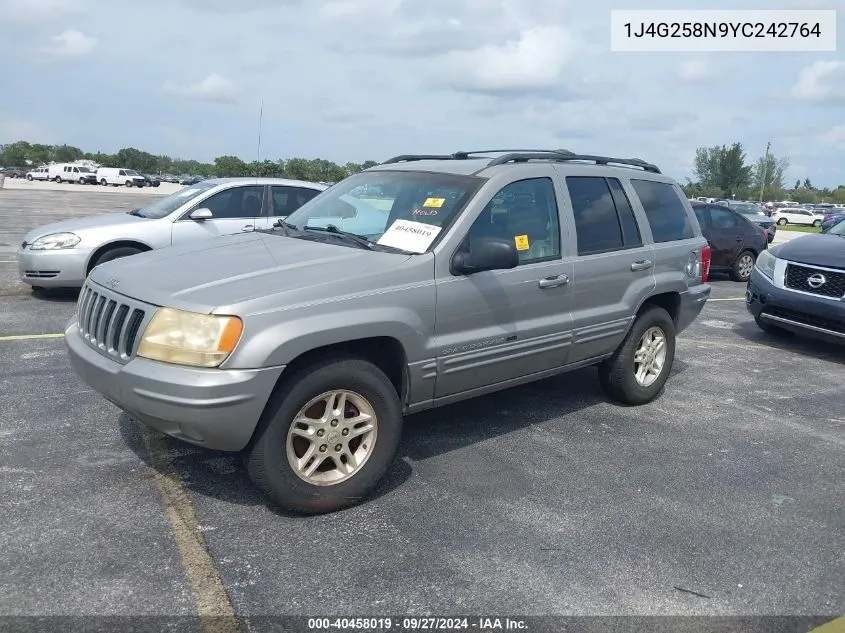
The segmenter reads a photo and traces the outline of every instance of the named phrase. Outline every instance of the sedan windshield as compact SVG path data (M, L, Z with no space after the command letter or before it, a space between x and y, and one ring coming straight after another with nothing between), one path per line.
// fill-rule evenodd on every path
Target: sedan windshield
M835 225L829 230L829 234L837 235L845 238L845 220L841 220L840 222Z
M201 183L190 187L186 187L139 210L136 214L141 217L152 218L162 218L172 213L185 204L216 186L214 183Z
M399 170L395 171L369 171L353 175L321 193L285 219L287 228L305 232L310 231L326 233L320 229L350 233L380 245L415 253L426 252L454 220L485 180L476 177L461 175Z

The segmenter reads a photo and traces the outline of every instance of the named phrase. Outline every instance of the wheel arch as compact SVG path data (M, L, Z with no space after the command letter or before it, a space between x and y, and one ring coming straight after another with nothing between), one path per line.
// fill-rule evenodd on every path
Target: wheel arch
M109 242L102 245L92 252L86 263L86 276L91 272L97 259L106 252L115 248L126 247L136 248L144 252L154 250L151 246L140 241L131 239L125 239Z

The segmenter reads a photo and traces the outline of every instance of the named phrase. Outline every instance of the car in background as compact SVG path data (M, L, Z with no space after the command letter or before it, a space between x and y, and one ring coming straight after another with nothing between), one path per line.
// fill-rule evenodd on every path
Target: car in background
M823 221L823 215L810 210L794 206L788 207L781 207L773 209L771 217L778 225L783 226L790 224L820 227Z
M185 185L193 185L198 183L202 181L202 178L198 176L182 176L178 182L178 184Z
M69 163L53 164L48 167L48 171L49 179L57 183L66 182L80 184L96 184L97 180L96 172L86 166Z
M104 186L110 185L115 186L123 185L127 187L143 187L145 183L145 178L135 170L122 168L108 168L102 167L97 170L96 175L97 181Z
M159 199L145 207L124 213L113 212L59 222L37 228L25 235L17 252L19 279L35 288L79 288L92 269L102 263L145 251L206 240L215 237L272 228L274 223L326 189L323 185L304 181L260 178L211 179Z
M844 220L845 220L845 210L835 213L829 213L824 216L821 226L822 231L826 232Z
M797 334L845 345L845 222L841 222L823 234L804 235L774 247L759 256L746 289L746 306L758 325L764 332L777 336Z
M145 181L145 186L155 187L159 187L161 183L161 178L157 176L149 174L142 174Z
M5 177L12 179L19 178L25 178L26 172L24 169L16 167L7 167L1 170Z
M28 181L38 180L47 181L50 177L49 172L49 168L46 166L42 166L27 172L26 177Z
M690 203L700 224L703 233L711 248L710 272L727 272L731 279L738 282L747 282L759 254L768 248L768 232L743 214L724 205L696 202Z
M776 234L777 225L775 221L768 216L763 210L761 206L755 203L747 202L730 201L728 207L744 216L750 221L764 229L767 233L767 237L768 243L772 243Z

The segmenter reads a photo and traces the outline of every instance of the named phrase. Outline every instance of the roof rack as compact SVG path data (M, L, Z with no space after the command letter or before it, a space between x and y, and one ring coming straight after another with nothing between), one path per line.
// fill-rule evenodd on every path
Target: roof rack
M593 155L583 155L570 152L564 153L549 151L533 153L511 153L493 159L487 166L488 167L514 162L526 162L530 160L551 160L560 162L579 161L593 162L598 165L622 165L640 168L645 171L660 174L661 172L657 166L638 158L621 158Z
M416 155L412 154L395 156L381 164L390 164L422 160L466 160L476 155L493 154L503 154L492 159L484 168L511 163L519 163L531 160L550 160L558 162L579 161L591 162L598 165L622 165L639 168L645 171L660 174L660 170L657 166L639 158L619 158L596 155L577 154L565 149L550 150L538 149L493 149L489 150L458 151L451 154L441 155Z

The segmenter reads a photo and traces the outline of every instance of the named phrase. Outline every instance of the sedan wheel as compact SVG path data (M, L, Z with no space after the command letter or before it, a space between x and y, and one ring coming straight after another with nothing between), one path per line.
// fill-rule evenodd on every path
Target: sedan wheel
M785 218L780 218L777 222L777 224L782 226L787 224L788 222L789 221Z

